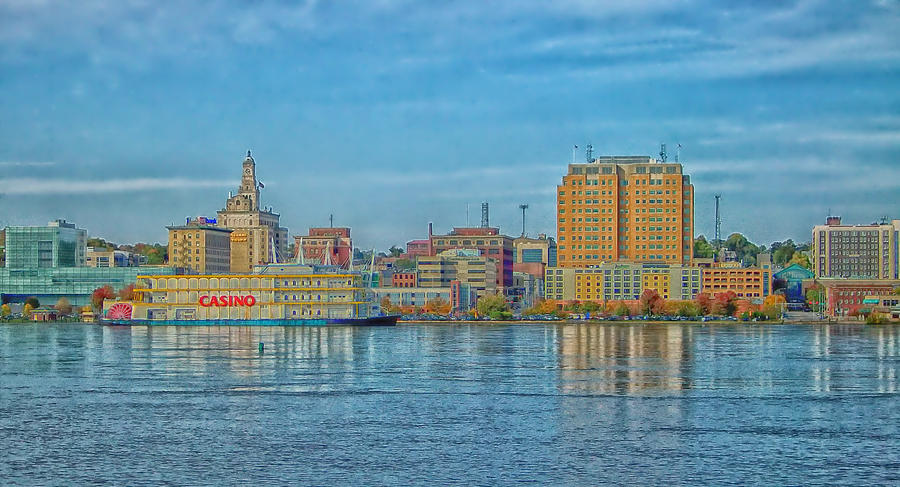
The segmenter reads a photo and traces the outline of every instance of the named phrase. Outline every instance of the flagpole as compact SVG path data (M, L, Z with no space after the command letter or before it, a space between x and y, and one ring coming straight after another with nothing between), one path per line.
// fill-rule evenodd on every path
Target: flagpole
M576 145L575 144L573 148L573 152L572 163L575 164L576 162L576 153L578 146Z

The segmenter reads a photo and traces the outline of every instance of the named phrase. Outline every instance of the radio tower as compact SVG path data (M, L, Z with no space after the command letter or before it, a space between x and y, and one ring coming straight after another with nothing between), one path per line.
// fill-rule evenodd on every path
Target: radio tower
M485 228L489 227L489 207L487 202L483 202L482 205L481 228Z
M659 155L660 157L659 162L663 163L667 162L667 157L666 144L662 143L660 147L660 151Z
M526 218L526 211L530 205L526 204L520 204L519 207L522 211L522 232L521 236L525 238L526 232L526 224L525 226Z
M720 202L721 194L715 194L715 230L714 245L715 250L714 261L717 261L721 243L720 233L721 229L720 206Z

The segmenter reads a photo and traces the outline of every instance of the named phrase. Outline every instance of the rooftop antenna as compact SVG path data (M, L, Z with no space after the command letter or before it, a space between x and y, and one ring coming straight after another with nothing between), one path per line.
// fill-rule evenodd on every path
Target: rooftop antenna
M526 224L525 226L526 218L526 211L530 205L526 204L520 204L519 207L522 211L522 232L521 236L524 237L526 236Z
M489 207L488 202L483 202L481 206L482 206L481 227L485 228L489 227Z
M594 159L593 156L593 148L591 144L588 144L586 148L586 162L588 163L592 163Z
M573 148L572 163L575 164L576 162L576 152L578 148L577 144L576 146L575 144Z
M333 214L330 214L329 216L329 220L330 228L333 228Z
M466 203L466 226L467 228L470 226L469 209L469 203Z
M675 162L678 163L680 162L680 151L682 147L682 146L679 142L677 145L676 151Z
M720 206L720 202L721 194L715 194L715 241L714 239L715 250L714 261L718 260L718 256L720 248L721 243L720 234L721 229Z
M661 143L660 147L659 158L659 162L663 162L663 163L667 162L667 158L666 145L665 143Z

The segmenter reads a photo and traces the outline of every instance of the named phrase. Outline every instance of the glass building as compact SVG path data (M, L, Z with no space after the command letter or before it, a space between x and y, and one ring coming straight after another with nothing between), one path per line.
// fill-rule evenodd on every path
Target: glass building
M87 232L64 220L54 220L45 227L11 226L5 229L6 265L0 269L0 297L3 303L14 302L23 302L29 297L35 297L44 305L53 305L62 297L66 297L73 306L89 305L91 295L96 288L109 285L117 290L136 282L137 275L174 274L177 270L172 267L114 267L106 268L86 267Z
M5 244L6 258L6 269L23 269L77 267L83 267L85 263L87 232L64 220L51 221L46 227L12 226L6 228L6 240Z
M23 302L29 297L35 296L44 305L54 305L60 297L66 297L73 306L81 306L90 304L91 295L95 289L110 284L116 291L135 282L138 274L143 275L176 274L176 268L161 266L146 266L144 267L118 267L102 268L80 267L38 268L21 269L5 268L0 269L0 297L4 303L11 302Z

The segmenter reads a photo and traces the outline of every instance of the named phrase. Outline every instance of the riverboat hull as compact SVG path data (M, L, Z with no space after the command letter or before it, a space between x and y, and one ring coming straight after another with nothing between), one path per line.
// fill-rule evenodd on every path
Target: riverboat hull
M225 319L167 320L101 319L99 324L114 326L394 326L397 322L399 315L362 318L309 319L263 319L247 320Z

